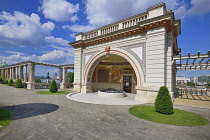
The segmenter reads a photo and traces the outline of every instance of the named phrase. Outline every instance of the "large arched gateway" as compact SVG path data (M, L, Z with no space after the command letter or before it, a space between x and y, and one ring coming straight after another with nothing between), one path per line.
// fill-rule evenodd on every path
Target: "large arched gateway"
M180 20L174 20L174 13L170 10L166 10L166 4L162 3L148 8L147 11L139 14L113 23L96 29L85 33L77 33L75 42L70 43L75 49L75 60L74 71L75 75L74 84L74 89L83 93L88 93L107 88L115 88L136 94L136 100L147 101L154 100L156 96L160 86L167 86L173 98L174 92L175 78L176 71L173 56L177 55L179 52L177 45L176 37L180 34Z
M90 85L89 88L85 88L83 92L85 92L86 89L96 91L100 90L103 88L115 88L129 92L136 93L135 87L137 86L141 86L142 82L140 81L144 80L143 71L143 70L141 66L141 61L139 64L138 62L135 57L134 57L129 53L118 48L114 48L112 49L108 46L109 47L105 47L105 50L100 52L95 55L94 55L88 60L84 62L86 62L84 72L84 83L88 83ZM108 52L106 49L109 48Z

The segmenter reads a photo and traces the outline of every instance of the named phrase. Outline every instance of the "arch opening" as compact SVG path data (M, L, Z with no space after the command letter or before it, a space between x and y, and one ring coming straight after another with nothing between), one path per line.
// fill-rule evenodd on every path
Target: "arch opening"
M107 55L103 55L96 60L92 65L89 69L87 79L87 83L91 83L92 87L92 91L96 92L103 89L110 88L114 88L120 90L122 90L129 93L136 93L135 87L137 86L138 82L136 74L136 72L133 67L128 60L121 56L116 54L105 54Z

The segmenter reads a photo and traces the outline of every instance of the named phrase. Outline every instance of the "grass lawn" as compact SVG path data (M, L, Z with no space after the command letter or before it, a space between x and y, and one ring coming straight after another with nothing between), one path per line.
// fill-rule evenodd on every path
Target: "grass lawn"
M14 116L14 114L10 111L6 109L2 108L0 108L0 130L1 130L10 123L12 119Z
M56 93L52 93L49 91L40 91L35 93L42 94L48 94L52 95L61 94L66 94L70 92L66 91L57 91Z
M2 84L8 86L10 85L7 84Z
M198 115L185 111L177 109L174 109L174 114L172 115L166 115L155 112L155 107L153 106L133 106L135 107L131 107L129 110L130 113L135 116L149 121L166 124L172 125L185 126L197 126L204 125L210 123L206 119Z

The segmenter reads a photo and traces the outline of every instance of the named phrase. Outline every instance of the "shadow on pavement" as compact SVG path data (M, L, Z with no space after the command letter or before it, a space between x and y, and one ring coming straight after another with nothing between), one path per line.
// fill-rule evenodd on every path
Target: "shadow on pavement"
M5 108L13 112L15 116L13 119L14 120L22 119L35 116L50 113L57 110L59 107L59 106L54 104L40 103L32 103L28 104L23 104L11 106L1 107L4 108Z

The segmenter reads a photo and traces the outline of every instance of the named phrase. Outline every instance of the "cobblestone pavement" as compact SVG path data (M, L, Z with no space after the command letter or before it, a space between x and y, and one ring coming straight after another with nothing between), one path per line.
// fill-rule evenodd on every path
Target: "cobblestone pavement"
M165 125L147 121L136 117L128 113L128 109L132 106L126 105L101 105L82 103L67 99L65 95L44 95L36 94L36 90L16 89L12 87L5 86L0 84L0 107L4 107L12 110L15 114L14 120L4 129L0 133L0 140L84 140L125 140L189 140L210 140L210 124L204 125L205 126L188 127ZM174 107L195 113L204 117L210 121L210 111L209 109L180 105L175 105Z

